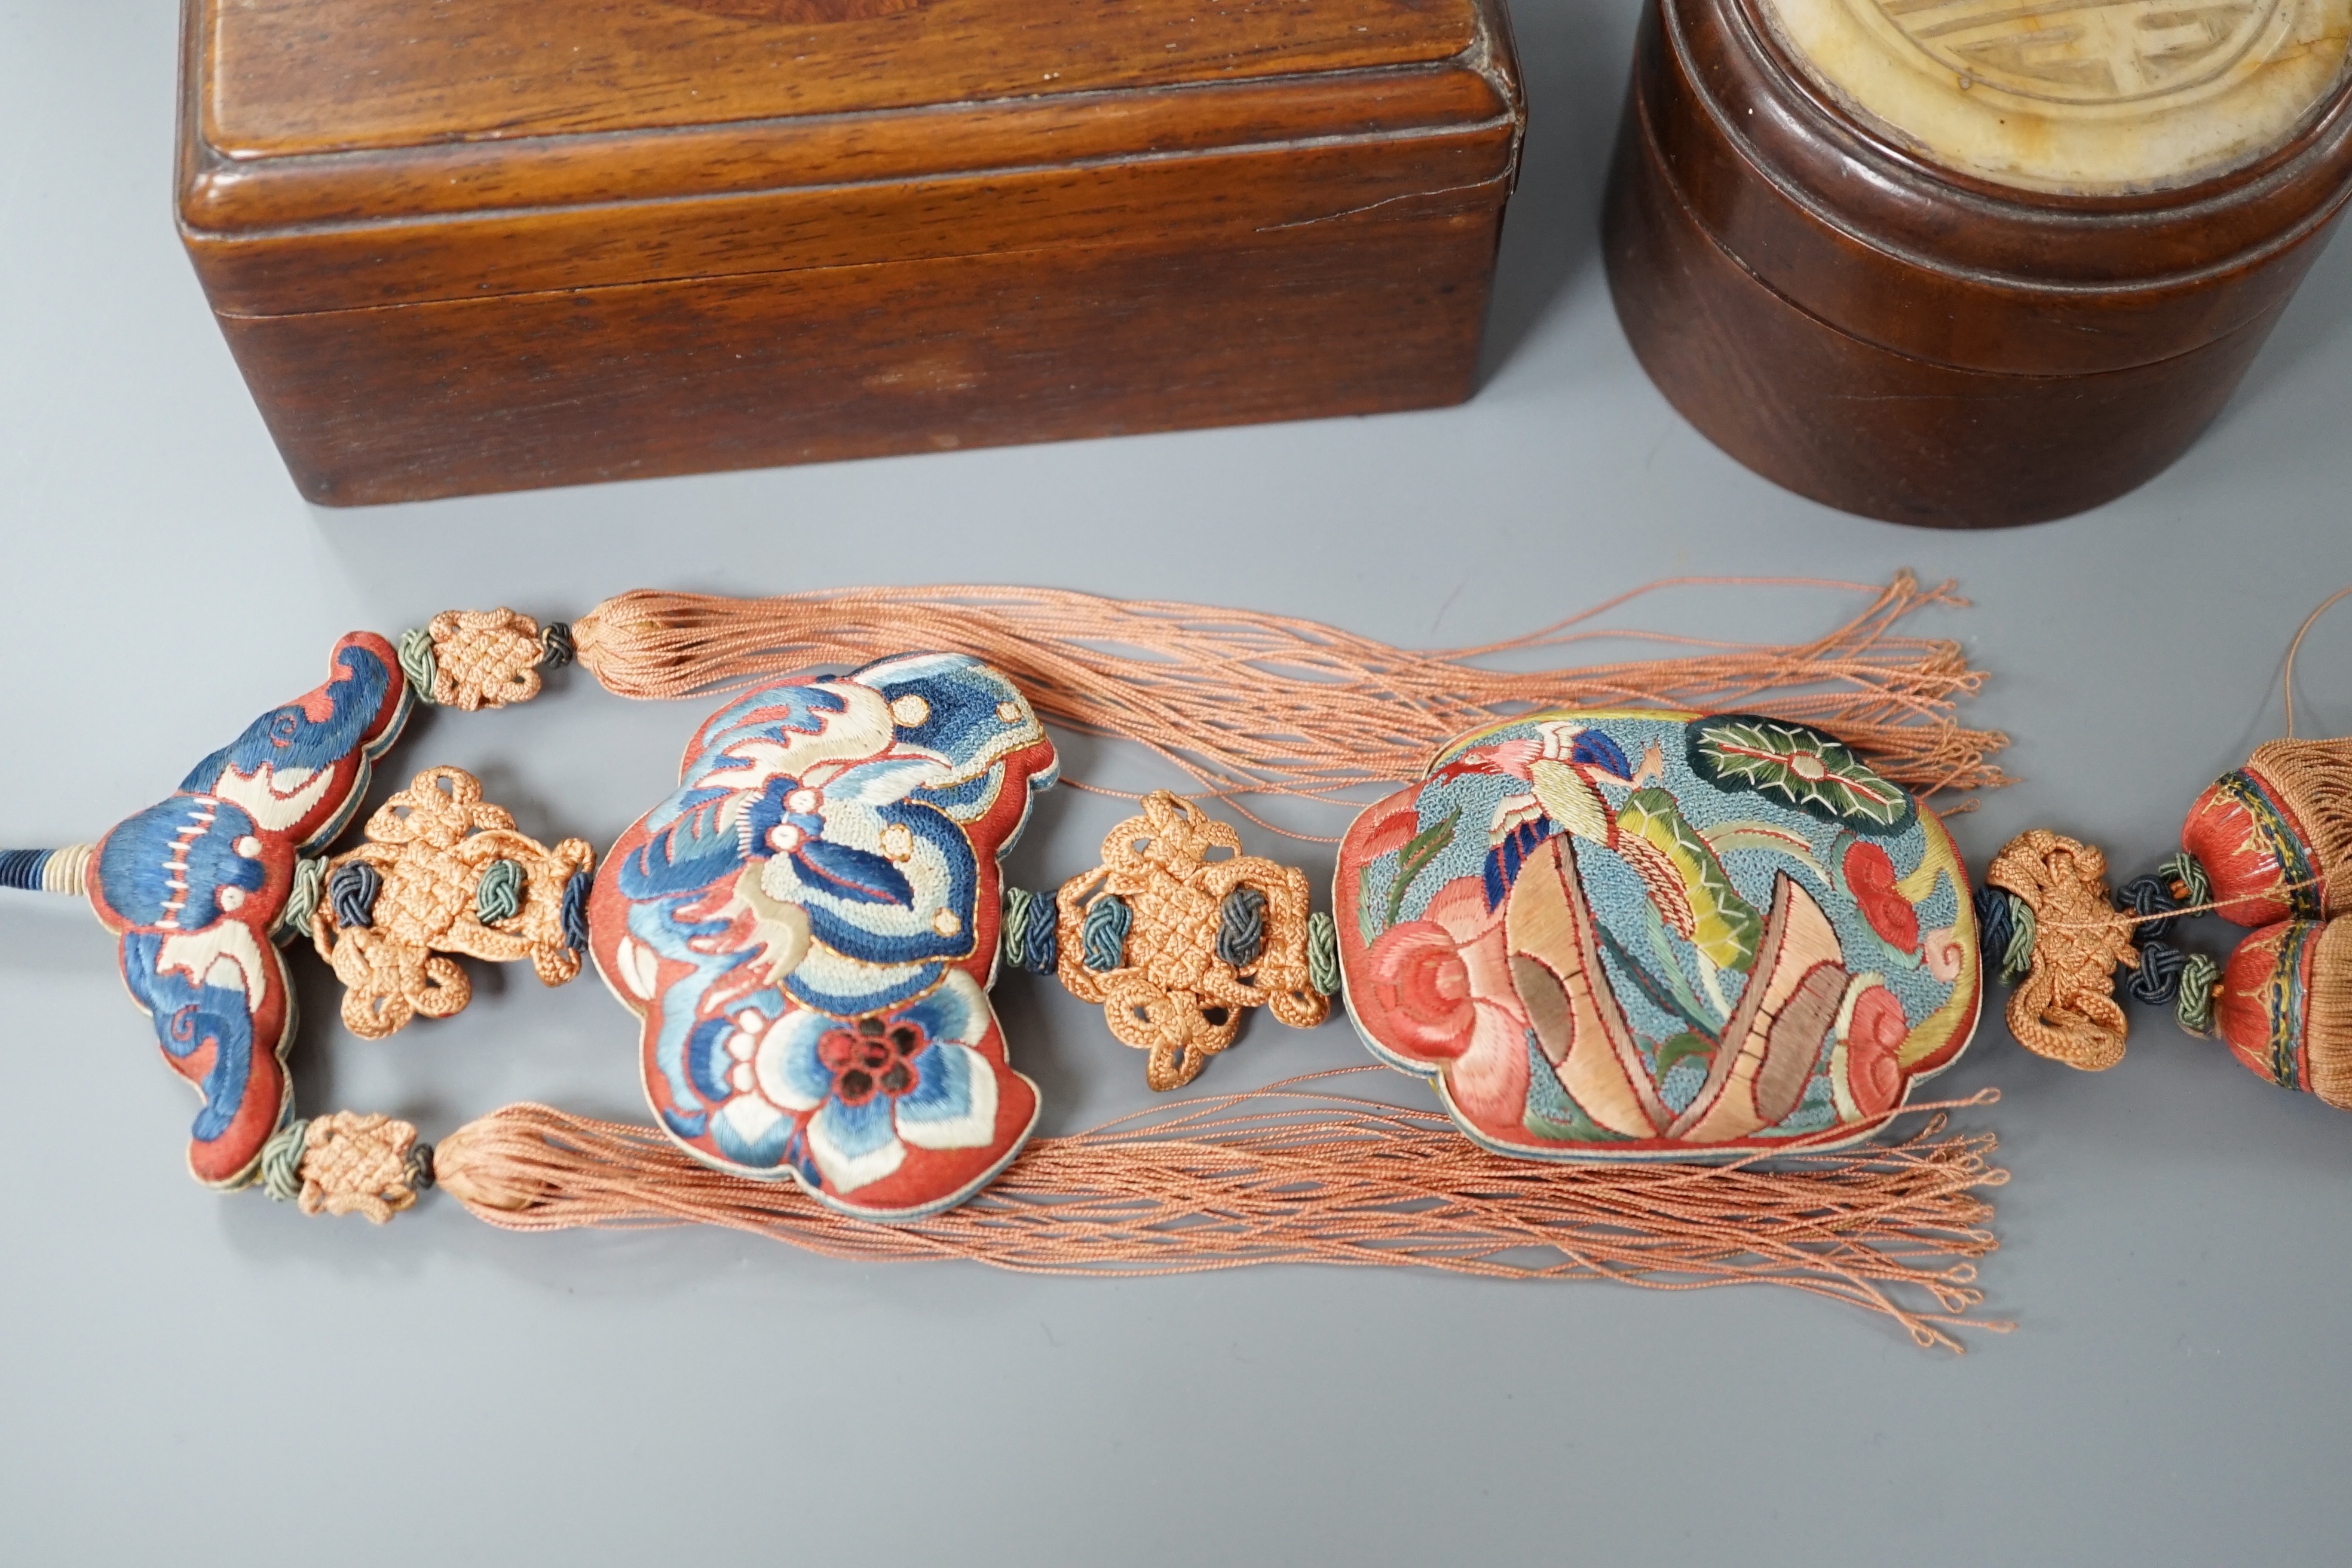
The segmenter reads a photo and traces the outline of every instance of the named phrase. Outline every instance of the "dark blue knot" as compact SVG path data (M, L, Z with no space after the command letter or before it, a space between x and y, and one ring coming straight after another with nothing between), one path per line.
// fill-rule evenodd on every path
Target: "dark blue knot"
M1052 898L1040 894L1033 901L1024 940L1022 960L1024 967L1035 973L1051 974L1056 970L1058 959L1057 910Z
M1267 900L1263 890L1244 884L1228 892L1220 908L1217 957L1238 971L1255 963L1263 950L1265 942L1264 916Z
M1979 951L1997 964L2009 949L2012 937L2011 899L2005 890L1989 886L1980 886L1974 891L1973 903L1979 930Z
M1111 972L1123 966L1125 943L1132 924L1132 913L1126 901L1116 895L1106 893L1096 900L1087 910L1082 928L1083 963L1087 970L1099 973Z
M383 886L382 873L366 861L352 861L336 868L330 880L329 896L337 927L347 930L373 928L373 908Z
M588 897L593 878L586 872L578 872L567 880L562 893L561 910L561 925L565 947L575 954L587 950L590 939Z
M2137 939L2144 942L2168 935L2177 922L2177 911L2181 907L2167 882L2155 875L2143 875L2126 884L2114 894L2116 907L2139 918L2136 930Z
M2148 941L2141 946L2139 966L2132 974L2126 990L2135 1000L2155 1005L2170 1005L2178 992L2187 956L2180 951L2158 941Z
M542 654L540 663L541 668L552 670L569 665L577 655L572 629L567 622L554 621L544 626L541 635Z

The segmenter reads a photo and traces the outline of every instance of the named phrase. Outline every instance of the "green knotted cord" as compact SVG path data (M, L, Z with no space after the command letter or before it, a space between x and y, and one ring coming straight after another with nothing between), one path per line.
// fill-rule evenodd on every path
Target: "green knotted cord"
M1340 972L1336 922L1330 914L1318 911L1310 914L1307 925L1307 957L1309 983L1315 991L1328 998L1337 998L1340 990Z

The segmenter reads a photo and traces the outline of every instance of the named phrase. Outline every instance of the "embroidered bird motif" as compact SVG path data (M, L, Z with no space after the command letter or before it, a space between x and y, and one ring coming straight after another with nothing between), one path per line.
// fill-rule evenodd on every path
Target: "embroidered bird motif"
M1711 969L1743 971L1753 963L1762 918L1733 888L1712 847L1683 818L1672 797L1654 784L1665 775L1663 753L1653 741L1638 767L1630 765L1622 748L1608 733L1570 721L1546 721L1524 734L1465 751L1434 775L1444 782L1480 773L1514 779L1526 786L1498 801L1490 824L1485 881L1489 910L1500 908L1535 850L1557 831L1612 852L1634 873L1666 926L1695 946ZM1623 803L1612 808L1602 786L1627 791Z
M1601 787L1605 783L1631 790L1663 772L1663 760L1654 743L1636 770L1617 742L1602 731L1569 721L1549 721L1534 725L1533 731L1465 751L1433 775L1444 783L1475 773L1507 778L1524 786L1498 801L1489 825L1489 850L1486 876L1488 908L1499 908L1533 850L1556 831L1620 852L1654 891L1680 886L1673 868L1643 840L1626 838Z

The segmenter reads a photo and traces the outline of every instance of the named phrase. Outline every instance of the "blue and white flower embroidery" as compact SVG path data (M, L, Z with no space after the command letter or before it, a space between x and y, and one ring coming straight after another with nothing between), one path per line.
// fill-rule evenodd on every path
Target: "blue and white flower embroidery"
M997 861L1056 772L1053 748L1030 706L1003 676L964 655L906 655L835 679L783 682L740 696L710 718L689 745L677 789L621 837L592 892L592 943L601 972L644 1020L641 1046L649 1100L665 1128L699 1158L746 1175L796 1178L823 1202L873 1218L914 1217L966 1198L1016 1153L1035 1117L1035 1087L1012 1070L983 989L993 973L1001 885Z
M977 984L961 971L951 971L938 989L905 1007L849 1020L805 1009L791 1010L771 1023L754 1009L740 1016L727 1048L739 1058L730 1072L730 1086L738 1090L714 1120L714 1135L739 1159L754 1163L781 1134L775 1154L835 1193L850 1194L899 1170L910 1147L940 1151L985 1147L994 1136L998 1097L995 1073L976 1047L985 1037L990 1020L988 1003Z

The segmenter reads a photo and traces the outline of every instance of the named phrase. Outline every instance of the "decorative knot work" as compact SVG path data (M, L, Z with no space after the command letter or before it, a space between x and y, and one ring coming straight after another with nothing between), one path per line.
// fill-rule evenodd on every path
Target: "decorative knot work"
M362 1215L381 1225L415 1204L419 1185L430 1185L430 1146L417 1144L415 1126L383 1115L345 1111L298 1123L302 1150L299 1166L299 1205L304 1214Z
M2026 973L2009 999L2006 1020L2018 1041L2036 1053L2084 1070L2103 1070L2120 1061L2125 1050L2126 1016L2114 995L2114 971L2140 967L2133 914L2114 909L2105 885L2104 855L2095 848L2042 829L2031 829L2004 847L1987 870L1985 882L2016 896L2031 913L2031 955Z
M427 627L431 658L428 679L417 681L434 703L471 710L524 701L537 696L541 687L541 667L568 661L572 649L569 633L551 641L532 617L502 607L488 611L446 611L436 616Z
M1310 889L1302 871L1241 853L1237 832L1171 794L1160 790L1144 797L1142 815L1121 822L1104 840L1102 866L1064 883L1056 898L1058 978L1074 995L1102 1005L1110 1031L1123 1043L1150 1052L1146 1075L1152 1089L1165 1091L1189 1083L1237 1037L1244 1010L1265 1005L1286 1026L1312 1028L1328 1017L1329 1000L1311 984L1308 945Z
M383 1038L418 1015L444 1018L462 1009L470 999L470 984L451 952L494 962L530 961L542 984L562 984L579 973L585 940L583 913L595 856L584 840L566 839L551 849L519 833L507 811L482 801L479 782L460 769L428 768L369 818L365 842L331 861L323 897L311 918L312 939L347 989L341 1012L346 1026L364 1038Z

